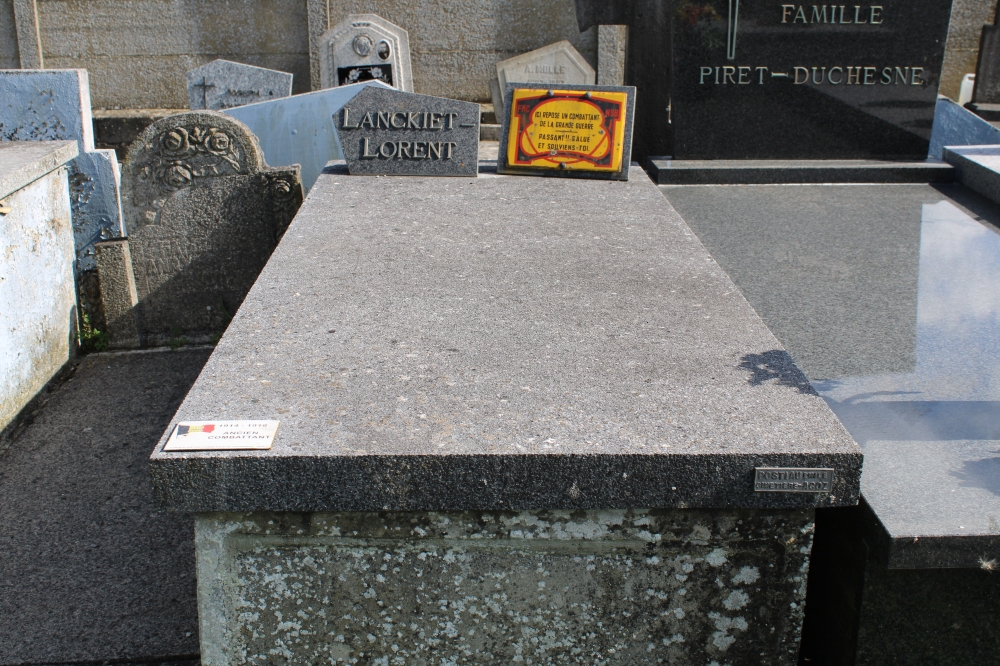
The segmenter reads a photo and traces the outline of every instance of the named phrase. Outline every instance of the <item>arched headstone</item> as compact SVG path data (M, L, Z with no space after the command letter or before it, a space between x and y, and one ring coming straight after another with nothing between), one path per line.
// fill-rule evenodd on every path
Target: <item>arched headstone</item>
M122 199L137 302L136 321L141 344L154 345L181 338L191 342L207 339L222 331L241 303L303 201L299 167L268 168L255 136L241 123L218 112L200 111L170 116L150 125L130 148L123 170ZM128 310L127 298L121 309Z

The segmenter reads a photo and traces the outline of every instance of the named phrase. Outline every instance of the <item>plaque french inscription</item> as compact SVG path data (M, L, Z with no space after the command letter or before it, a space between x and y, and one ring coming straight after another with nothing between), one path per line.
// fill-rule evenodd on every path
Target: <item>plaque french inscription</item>
M816 493L831 493L835 470L831 468L755 468L754 483L754 492Z
M501 142L503 157L498 164L498 173L527 173L531 175L577 175L627 180L631 145L631 129L635 88L600 86L562 86L550 88L511 84L507 93Z
M343 107L335 118L335 124L350 174L404 175L476 176L478 170L479 107L475 104L404 92L372 86L361 92Z

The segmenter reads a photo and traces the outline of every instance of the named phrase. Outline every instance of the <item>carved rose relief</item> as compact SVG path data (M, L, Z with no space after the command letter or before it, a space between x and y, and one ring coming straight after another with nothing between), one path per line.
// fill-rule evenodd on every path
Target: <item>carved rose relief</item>
M136 171L134 204L146 210L142 216L147 223L154 223L167 197L174 192L196 185L197 179L235 175L245 173L238 142L224 130L210 126L168 128L155 137L147 154L148 163Z

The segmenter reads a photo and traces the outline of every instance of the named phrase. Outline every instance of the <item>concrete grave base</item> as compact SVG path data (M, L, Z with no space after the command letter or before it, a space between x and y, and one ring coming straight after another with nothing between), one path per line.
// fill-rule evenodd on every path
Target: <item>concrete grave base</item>
M796 662L813 528L814 510L675 510L325 513L200 513L195 526L202 664L492 664L792 664Z

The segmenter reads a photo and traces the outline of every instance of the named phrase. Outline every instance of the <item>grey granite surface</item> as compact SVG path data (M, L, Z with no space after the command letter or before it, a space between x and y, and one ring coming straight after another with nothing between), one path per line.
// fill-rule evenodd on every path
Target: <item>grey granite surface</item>
M1000 232L1000 207L957 184L941 185L902 185L661 187L663 191L782 342L865 451L862 493L870 509L869 542L885 564L894 567L974 567L1000 556L1000 384L996 381L1000 340Z
M152 456L150 472L162 507L198 511L438 510L451 509L687 507L786 507L854 504L861 463L860 450L737 289L640 169L627 182L508 177L485 172L468 179L398 178L358 179L332 169L322 175L173 420L272 418L281 422L271 451L163 453L161 443ZM838 471L832 495L752 492L754 466L833 467Z
M943 151L944 159L955 166L956 177L962 184L996 203L1000 203L1000 146L988 145L984 146L961 146L945 147Z
M75 158L78 154L78 149L75 141L12 141L8 142L0 142L0 200Z
M474 177L478 169L478 152L480 136L480 106L476 104L370 85L352 98L335 114L334 122L349 172L353 175L409 175Z
M951 182L954 178L954 170L948 163L937 160L915 161L843 160L680 160L652 157L647 160L647 169L653 181L663 185L722 184L840 183L904 183Z
M73 376L50 394L0 459L0 661L3 666L128 663L146 665L194 666L198 653L198 621L196 600L193 520L190 516L157 512L148 479L147 455L211 352L202 348L170 351L94 354L82 358Z

